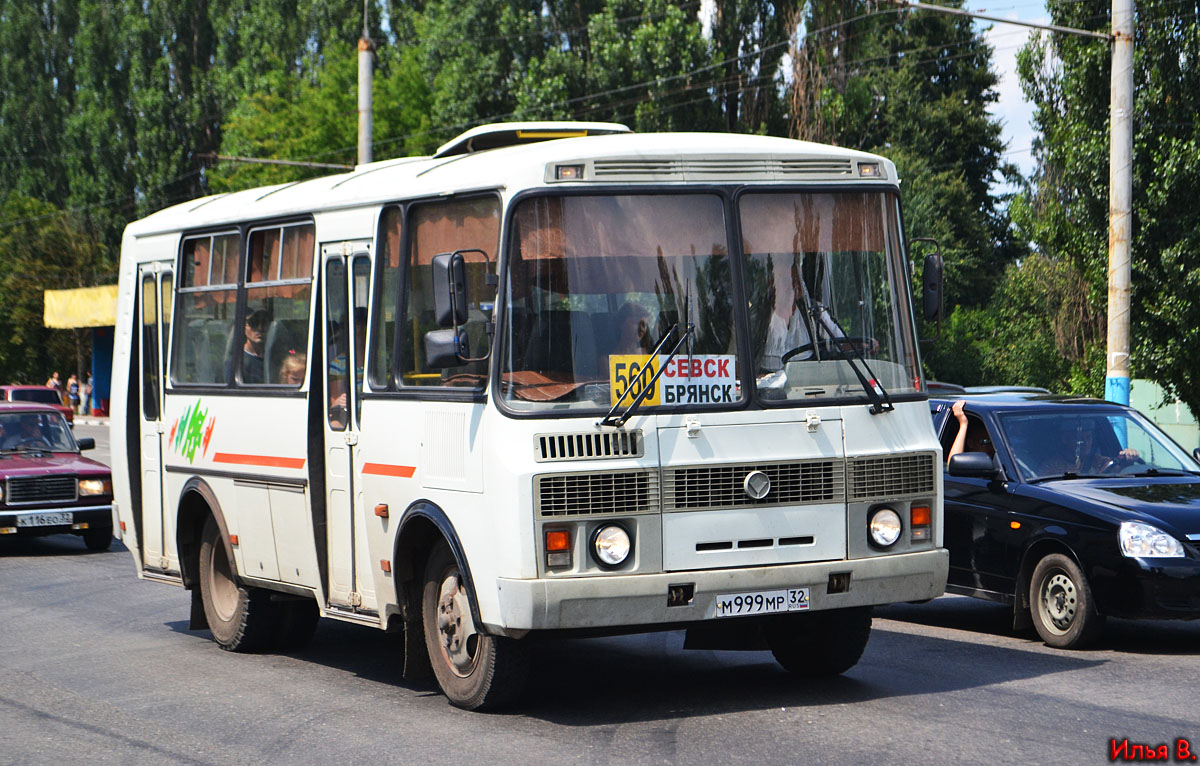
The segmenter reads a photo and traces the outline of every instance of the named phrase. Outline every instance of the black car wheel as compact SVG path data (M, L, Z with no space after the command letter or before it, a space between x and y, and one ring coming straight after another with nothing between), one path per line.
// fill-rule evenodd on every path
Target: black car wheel
M852 668L861 658L869 639L872 622L872 607L858 607L781 616L764 623L764 634L769 648L779 664L792 674L803 677L815 678L836 676Z
M1046 556L1039 561L1032 575L1030 587L1030 600L1035 628L1047 645L1059 648L1075 649L1084 647L1096 639L1103 629L1104 617L1097 612L1089 584L1077 564L1069 556L1055 553Z

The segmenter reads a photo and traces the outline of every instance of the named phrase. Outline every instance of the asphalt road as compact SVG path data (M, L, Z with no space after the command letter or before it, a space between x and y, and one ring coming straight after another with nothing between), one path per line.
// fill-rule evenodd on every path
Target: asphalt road
M1109 763L1110 738L1155 746L1186 738L1200 749L1200 623L1113 622L1102 645L1084 653L1051 650L1029 636L1011 635L1004 608L956 596L877 610L873 635L862 661L842 677L816 683L795 681L764 652L683 651L681 632L542 644L531 695L520 711L479 715L453 709L435 689L407 684L399 678L397 638L363 627L323 620L309 648L287 655L238 655L220 651L205 631L187 631L188 595L179 588L137 580L130 555L117 542L109 553L87 554L77 538L57 537L0 544L0 764L297 764L756 763Z

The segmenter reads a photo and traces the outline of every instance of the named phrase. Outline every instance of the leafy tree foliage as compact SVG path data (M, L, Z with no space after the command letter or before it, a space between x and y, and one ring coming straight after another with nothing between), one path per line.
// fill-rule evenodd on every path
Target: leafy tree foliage
M1200 79L1200 3L1150 0L1138 3L1135 34L1132 283L1133 374L1156 381L1200 412L1200 381L1192 353L1200 339L1200 206L1200 180L1194 170L1200 155ZM1038 38L1023 51L1019 60L1023 87L1037 108L1035 119L1041 135L1035 145L1037 168L1030 188L1014 207L1014 219L1042 254L1082 277L1087 314L1103 316L1107 306L1108 154L1110 59L1108 48L1100 42L1064 36ZM1040 331L1055 338L1055 347L1089 369L1088 383L1103 379L1105 332L1073 332L1054 320ZM1053 23L1107 31L1110 5L1097 0L1052 5Z
M992 185L1003 177L1016 179L1016 170L1002 161L1001 125L986 110L997 98L997 77L989 68L991 49L965 18L924 12L902 13L879 8L867 0L809 0L803 20L804 34L792 57L794 66L790 93L794 136L877 152L893 158L908 186L906 213L910 236L935 236L940 242L947 266L946 307L985 305L1006 265L1020 252L1014 241L1003 205L991 192Z

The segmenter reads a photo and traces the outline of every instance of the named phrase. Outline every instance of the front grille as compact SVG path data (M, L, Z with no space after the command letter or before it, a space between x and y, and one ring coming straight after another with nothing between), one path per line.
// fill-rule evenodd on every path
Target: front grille
M76 477L72 475L61 476L46 476L11 478L7 480L5 499L9 505L72 501L77 500L77 486Z
M934 464L935 456L931 453L852 458L846 462L851 501L892 498L920 494L932 494L935 489L936 474Z
M665 469L664 474L664 511L673 511L742 508L769 505L792 505L842 501L844 495L844 474L838 461L820 460L774 464L757 464ZM747 475L756 470L762 470L771 480L771 489L763 499L755 500L745 493L744 484Z
M537 512L542 517L604 515L658 512L658 474L650 469L612 472L571 474L550 474L535 477L534 491Z
M540 434L535 436L536 458L537 462L544 462L631 457L642 457L644 448L641 430L631 432L576 433L560 434Z

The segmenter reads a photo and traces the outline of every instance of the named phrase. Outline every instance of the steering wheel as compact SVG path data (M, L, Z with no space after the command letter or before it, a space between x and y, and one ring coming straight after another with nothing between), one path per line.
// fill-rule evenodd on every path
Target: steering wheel
M1134 456L1130 458L1119 456L1117 458L1111 459L1103 466L1099 470L1100 473L1106 473L1113 469L1115 466L1119 466L1115 473L1122 473L1129 469L1139 465L1145 465L1144 459L1139 456Z
M51 446L43 437L28 437L17 442L16 446L21 447L41 447L49 450Z
M844 354L843 346L851 346L856 345L863 349L878 349L878 343L874 338L865 336L845 336L830 339L839 352ZM816 350L816 345L810 342L789 350L781 355L781 363L785 364L797 355Z

